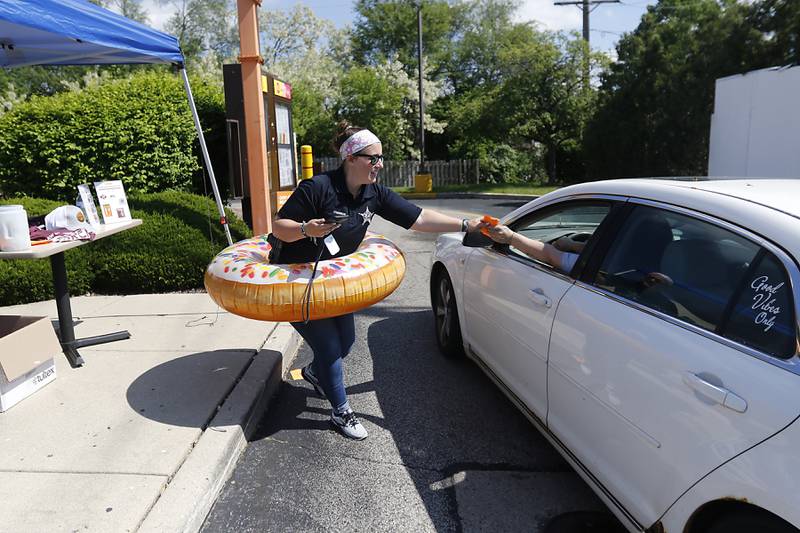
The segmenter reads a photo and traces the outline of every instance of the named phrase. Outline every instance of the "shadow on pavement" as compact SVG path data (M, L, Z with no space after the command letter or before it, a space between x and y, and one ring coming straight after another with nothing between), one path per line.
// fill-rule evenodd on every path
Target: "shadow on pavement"
M126 392L126 399L131 408L143 417L173 426L205 428L215 414L218 404L227 396L240 374L254 354L253 349L227 349L189 354L160 364L143 373L131 383Z

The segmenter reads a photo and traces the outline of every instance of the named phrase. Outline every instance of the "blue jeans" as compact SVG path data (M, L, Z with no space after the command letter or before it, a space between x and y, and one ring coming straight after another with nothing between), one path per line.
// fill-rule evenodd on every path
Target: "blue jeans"
M349 352L355 340L354 315L350 314L324 319L310 321L306 324L302 322L292 322L291 324L313 350L314 356L312 363L312 368L333 408L340 411L348 405L343 378L343 369L342 360Z

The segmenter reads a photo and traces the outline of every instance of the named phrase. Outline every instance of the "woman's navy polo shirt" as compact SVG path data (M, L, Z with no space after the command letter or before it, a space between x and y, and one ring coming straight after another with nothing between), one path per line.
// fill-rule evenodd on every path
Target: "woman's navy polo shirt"
M355 199L346 187L344 170L340 168L302 181L279 211L278 218L289 219L299 222L330 216L334 211L345 212L351 215L349 219L332 233L340 248L337 257L349 254L355 251L363 239L373 216L377 214L383 218L406 229L410 228L418 218L422 209L403 198L387 187L377 184L368 184L363 186ZM320 238L315 244L309 237L293 242L283 244L279 259L281 263L307 262L315 260L319 251L319 245L323 247L322 259L328 259L332 257Z

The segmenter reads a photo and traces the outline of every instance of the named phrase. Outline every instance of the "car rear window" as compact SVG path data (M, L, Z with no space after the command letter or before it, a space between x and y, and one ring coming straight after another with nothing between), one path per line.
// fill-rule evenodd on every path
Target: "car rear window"
M773 254L746 238L709 222L669 211L646 206L636 206L610 247L595 277L594 285L693 325L716 333L774 356L788 358L794 354L796 346L795 318L790 285L783 265Z
M750 270L732 309L730 317L722 332L728 338L780 358L791 358L796 350L796 323L790 284L785 270L781 262L771 253L764 251L754 268Z

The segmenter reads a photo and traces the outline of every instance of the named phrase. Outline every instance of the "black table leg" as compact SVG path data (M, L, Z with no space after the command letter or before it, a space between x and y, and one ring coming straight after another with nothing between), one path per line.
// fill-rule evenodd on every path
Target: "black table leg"
M75 341L74 328L67 282L67 277L64 254L65 253L61 252L50 256L50 257L59 322L60 342L64 353L73 368L81 366L85 363L74 345Z
M51 265L53 276L57 309L59 320L60 342L63 352L73 368L82 366L84 361L78 352L78 348L106 343L130 338L130 334L127 330L107 334L75 339L73 320L67 283L67 276L64 255L63 252L50 256Z

